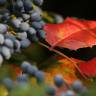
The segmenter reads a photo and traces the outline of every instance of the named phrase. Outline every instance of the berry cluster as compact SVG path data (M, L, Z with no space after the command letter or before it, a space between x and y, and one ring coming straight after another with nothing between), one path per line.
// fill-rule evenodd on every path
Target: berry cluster
M45 80L47 79L44 79L48 77L46 77L46 73L45 72L40 70L34 65L33 65L26 61L25 61L21 64L22 74L18 75L15 81L9 78L4 78L6 79L2 80L2 84L4 84L4 85L8 90L8 92L9 96L27 96L27 95L32 96L33 96L34 92L33 90L32 92L32 88L36 90L36 93L38 93L38 95L34 95L37 96L41 96L42 93L42 96L78 96L78 94L85 92L85 88L86 89L84 85L83 85L81 81L78 80L74 81L72 85L70 85L66 83L61 75L57 75L55 76L53 82L54 82L53 86L52 84L47 85L49 84L46 84ZM39 90L39 94L38 92L38 87L36 87L36 85L40 87L41 89L39 89L40 90L42 89L43 90L41 93ZM32 82L33 78L34 79L37 81L34 83L29 83ZM26 92L21 92L24 90ZM26 95L24 95L25 93ZM28 94L32 94L30 95ZM35 84L35 87L34 85Z
M45 32L43 31L43 27L45 23L42 18L40 13L39 10L35 9L34 5L35 6L39 6L38 7L42 5L43 1L44 0L0 0L0 8L1 6L0 11L0 64L2 64L2 63L5 58L6 60L10 59L11 55L15 52L20 52L21 48L25 48L29 46L32 42L36 42L40 39L44 39L45 37Z

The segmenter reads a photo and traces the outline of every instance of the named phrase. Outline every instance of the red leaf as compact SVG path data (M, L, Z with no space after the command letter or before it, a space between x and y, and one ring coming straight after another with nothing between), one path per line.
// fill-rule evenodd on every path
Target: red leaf
M22 74L22 70L16 65L11 65L11 68L13 72L14 77L19 75Z
M60 47L67 48L72 50L76 50L80 48L89 47L93 47L91 46L96 45L96 21L86 20L82 20L71 18L67 18L63 23L59 24L46 24L44 29L46 33L46 41L50 44L52 48L57 46Z
M85 61L81 61L79 67L83 74L84 74L89 77L93 77L96 76L96 58L91 59L93 60Z

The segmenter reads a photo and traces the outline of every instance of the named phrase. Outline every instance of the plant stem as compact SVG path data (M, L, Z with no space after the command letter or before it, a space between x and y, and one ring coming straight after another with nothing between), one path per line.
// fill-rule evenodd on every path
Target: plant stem
M59 51L55 49L51 49L51 50L50 49L50 47L41 42L39 42L40 45L46 47L48 49L51 51L55 52L56 53L65 58L71 62L73 63L71 64L75 64L74 65L81 75L84 79L88 79L81 71L77 65L77 63L67 56Z

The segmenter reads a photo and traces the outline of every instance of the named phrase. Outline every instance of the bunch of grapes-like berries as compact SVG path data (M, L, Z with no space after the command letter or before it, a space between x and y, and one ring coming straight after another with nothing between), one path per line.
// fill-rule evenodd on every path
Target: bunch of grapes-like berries
M38 92L38 87L36 89L36 86L34 86L34 82L32 86L31 80L35 78L36 80L37 86L38 86L41 87L43 90L42 96L79 96L79 94L86 92L86 88L85 87L82 83L81 81L77 80L72 83L72 85L70 85L67 83L65 81L62 76L63 75L56 75L53 80L54 83L52 84L47 84L45 80L46 80L47 76L46 78L46 74L45 72L40 70L34 65L33 65L26 61L24 61L21 65L22 74L18 75L15 81L10 78L6 78L2 80L2 85L3 83L6 88L7 88L9 95L7 96L20 96L21 93L22 95L23 96L23 94L27 94L26 96L30 93L31 95L28 96L33 96L34 92L32 89L32 88L37 90L35 92L39 94L38 96L41 96L40 89ZM24 90L25 90L25 92L21 92ZM18 94L20 95L15 95Z
M42 18L41 15L41 13L38 7L35 6L41 6L43 2L43 0L0 0L0 7L1 5L0 12L0 64L2 64L5 59L7 60L11 58L11 55L15 52L20 52L22 48L26 48L27 47L33 42L38 42L39 39L44 39L45 37L45 32L43 31L43 27L45 23Z

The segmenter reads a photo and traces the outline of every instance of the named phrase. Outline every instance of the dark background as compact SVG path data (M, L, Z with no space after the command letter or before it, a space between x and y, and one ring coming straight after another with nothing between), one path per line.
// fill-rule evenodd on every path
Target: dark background
M95 0L44 0L43 8L44 10L56 12L62 14L65 18L67 16L71 16L83 18L88 19L95 19L96 21L96 14L95 16L96 10L96 5Z

